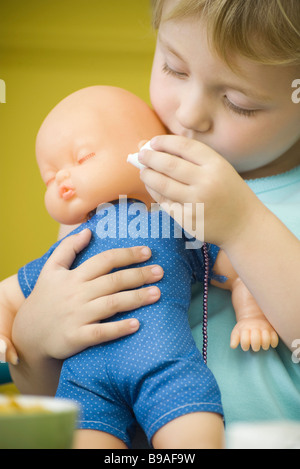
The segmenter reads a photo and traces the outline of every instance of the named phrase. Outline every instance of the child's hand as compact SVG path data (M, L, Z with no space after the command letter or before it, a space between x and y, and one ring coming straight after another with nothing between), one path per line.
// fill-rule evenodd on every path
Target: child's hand
M130 319L102 323L98 323L119 313L132 310L159 301L160 291L156 286L138 289L139 287L160 281L163 276L163 270L158 266L151 265L110 273L114 269L146 261L151 257L151 249L141 247L117 249L101 253L88 260L75 269L69 270L76 256L91 240L91 231L85 230L78 234L66 238L56 249L45 265L33 291L17 314L13 327L13 339L18 349L35 354L62 360L89 347L135 333L139 327L139 321Z
M13 365L17 365L19 361L18 356L16 350L11 341L11 340L6 337L2 335L0 335L0 362L5 363L9 363Z
M240 344L243 351L248 351L251 347L254 352L258 352L262 348L267 351L270 347L274 348L278 347L279 339L277 334L271 325L263 315L256 318L245 318L238 321L232 332L230 345L234 350Z
M222 247L227 241L231 240L247 227L250 215L255 209L255 204L259 203L253 193L232 166L223 157L207 146L197 141L173 135L155 137L151 142L151 147L156 151L144 150L140 153L139 160L148 168L141 172L141 178L150 194L157 203L163 204L163 208L167 211L166 204L180 203L183 209L185 203L192 203L195 208L197 203L205 203L205 241L216 244ZM202 226L197 230L196 210L194 208L190 213L185 209L185 223L175 220L184 226L185 230L201 240ZM190 227L196 227L196 231L191 232Z

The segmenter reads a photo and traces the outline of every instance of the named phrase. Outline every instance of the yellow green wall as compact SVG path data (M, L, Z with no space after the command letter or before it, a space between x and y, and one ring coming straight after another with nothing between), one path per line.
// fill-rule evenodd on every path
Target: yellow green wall
M6 83L6 103L0 103L0 202L1 218L0 241L0 280L14 273L25 263L41 255L57 239L58 225L50 218L44 206L44 186L41 181L35 159L34 147L36 134L43 119L54 105L68 94L83 87L98 84L112 85L127 88L149 102L149 82L155 43L155 37L150 25L150 0L0 0L0 78Z

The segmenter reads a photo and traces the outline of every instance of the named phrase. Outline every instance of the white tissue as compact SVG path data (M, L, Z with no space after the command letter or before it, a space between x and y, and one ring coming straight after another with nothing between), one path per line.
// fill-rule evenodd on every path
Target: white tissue
M133 154L129 154L127 160L128 163L130 163L137 168L141 170L146 168L146 166L139 162L138 158L138 154L140 153L135 153ZM150 143L152 142L148 141L140 150L140 151L144 149L148 150L152 150Z

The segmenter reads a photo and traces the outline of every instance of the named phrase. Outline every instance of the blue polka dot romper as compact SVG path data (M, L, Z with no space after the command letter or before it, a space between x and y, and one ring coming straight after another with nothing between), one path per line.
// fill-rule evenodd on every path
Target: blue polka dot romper
M210 412L223 415L220 392L216 380L206 365L192 337L187 314L190 303L192 282L203 281L204 263L201 249L187 249L188 238L176 222L163 211L148 212L143 204L126 200L120 203L103 205L89 221L75 230L73 234L88 227L92 232L92 239L88 247L76 257L72 269L98 253L114 248L147 245L152 251L152 258L143 265L158 264L164 269L164 278L157 284L161 291L161 298L157 303L107 319L107 322L128 318L138 318L141 328L133 335L101 345L92 347L64 361L56 397L72 399L79 403L81 410L77 428L98 430L114 435L130 447L137 421L145 431L150 444L154 434L163 426L178 417L195 412ZM18 271L19 282L25 297L29 296L45 263L58 244L57 242L43 257L30 263ZM213 267L219 249L211 245L209 249L210 263Z

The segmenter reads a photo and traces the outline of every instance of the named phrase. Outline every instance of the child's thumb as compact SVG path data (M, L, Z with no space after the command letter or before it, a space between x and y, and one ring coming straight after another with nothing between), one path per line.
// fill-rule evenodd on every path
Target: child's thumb
M59 245L55 250L44 266L48 268L50 267L59 268L70 269L78 253L80 253L89 243L91 239L91 232L89 229L85 229L78 233L65 238Z

